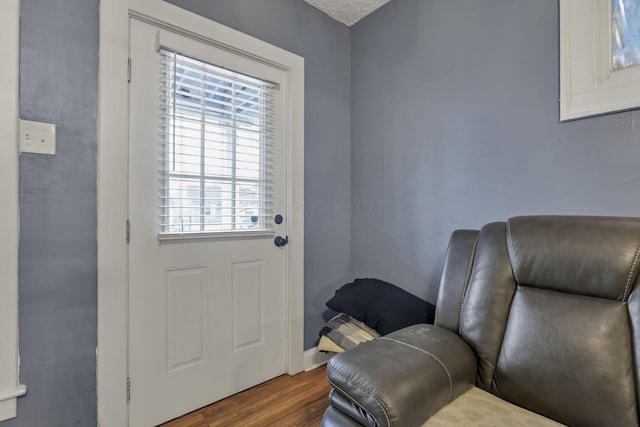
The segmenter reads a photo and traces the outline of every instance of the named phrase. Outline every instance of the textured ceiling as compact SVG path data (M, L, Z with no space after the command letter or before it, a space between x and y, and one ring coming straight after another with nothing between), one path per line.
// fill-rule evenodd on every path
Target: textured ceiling
M329 15L333 18L349 26L354 24L367 15L376 10L391 0L304 0L304 1Z

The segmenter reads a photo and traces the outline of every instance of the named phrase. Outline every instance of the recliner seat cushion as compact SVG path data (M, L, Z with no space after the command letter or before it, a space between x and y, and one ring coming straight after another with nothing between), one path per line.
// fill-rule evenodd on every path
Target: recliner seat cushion
M512 427L516 426L539 427L560 427L564 425L555 421L510 403L476 387L474 387L443 408L428 420L422 427L450 427L473 426Z

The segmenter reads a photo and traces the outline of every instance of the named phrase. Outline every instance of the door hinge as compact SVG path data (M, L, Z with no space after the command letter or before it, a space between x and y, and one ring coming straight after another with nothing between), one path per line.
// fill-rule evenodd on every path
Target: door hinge
M131 58L128 58L127 71L127 79L130 84L131 81L131 75L132 63Z
M126 381L126 396L128 404L130 402L131 392L131 384L129 376Z
M125 236L126 242L128 245L130 242L130 221L131 220L127 219L125 228L126 228L125 232Z

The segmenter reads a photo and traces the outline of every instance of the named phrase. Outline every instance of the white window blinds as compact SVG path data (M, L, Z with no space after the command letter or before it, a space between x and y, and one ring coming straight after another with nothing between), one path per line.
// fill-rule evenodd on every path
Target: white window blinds
M229 233L266 232L273 230L273 191L274 155L273 148L275 111L273 99L275 88L273 84L166 50L160 50L161 58L160 74L161 88L159 218L159 236Z

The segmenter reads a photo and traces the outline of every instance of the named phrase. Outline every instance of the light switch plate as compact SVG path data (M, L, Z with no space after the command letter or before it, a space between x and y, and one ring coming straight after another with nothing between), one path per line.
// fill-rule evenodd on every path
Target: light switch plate
M56 128L55 124L37 122L24 120L20 120L20 152L27 153L32 153L50 155L56 155Z

